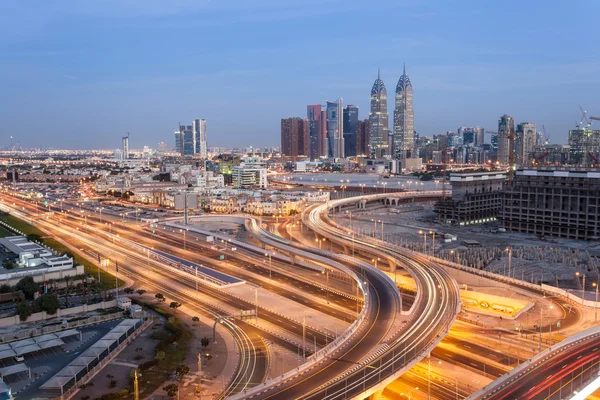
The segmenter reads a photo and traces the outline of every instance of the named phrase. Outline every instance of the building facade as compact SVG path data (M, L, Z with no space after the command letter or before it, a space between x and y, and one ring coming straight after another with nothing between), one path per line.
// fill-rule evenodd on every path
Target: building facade
M415 151L414 118L413 101L413 88L409 78L406 74L406 70L404 66L402 75L400 78L396 87L395 98L393 137L393 155L394 159L399 160L418 157Z
M373 85L370 97L370 107L369 120L370 124L369 153L372 158L381 158L389 155L388 135L389 134L387 103L387 91L383 82L380 77L380 73L378 69L378 76Z
M594 130L581 128L569 131L568 142L570 148L570 163L576 165L585 165L598 164L598 160L600 159L600 130Z
M121 156L123 160L125 160L129 159L129 133L128 135L123 137L122 140L122 151Z
M352 157L357 155L357 131L358 119L359 107L352 105L348 105L344 108L343 117L343 121L344 151L345 157Z
M462 139L462 144L470 146L482 146L484 143L484 139L485 131L483 127L478 126L476 127L462 127L458 128L458 137Z
M326 114L321 105L307 105L308 136L309 148L308 155L311 160L316 160L322 157L326 157L328 153L328 150L326 134L327 130L326 123Z
M514 146L511 146L511 139L514 145L514 133L515 127L514 122L514 118L506 114L499 118L498 125L498 155L497 160L500 164L504 165L508 165L510 160L510 155L511 151L514 152Z
M369 156L370 131L370 121L367 119L364 120L360 120L357 122L356 137L356 152L357 156Z
M194 143L194 155L204 159L208 158L207 157L207 147L206 124L206 119L195 119L192 124L193 135Z
M450 179L452 186L452 198L439 201L435 205L435 212L438 214L440 222L459 225L467 225L483 223L495 220L499 212L502 201L502 189L508 175L503 171L484 171L476 170L450 174Z
M345 158L344 152L343 121L343 99L340 98L333 102L327 101L326 104L327 122L328 152L328 158Z
M540 236L552 236L582 240L598 240L600 236L600 171L589 169L546 168L530 169L521 168L516 170L512 186L506 189L499 214L499 218L503 221L506 229L511 231L534 234Z
M529 122L525 122L517 125L515 141L515 157L516 165L525 166L530 166L532 161L531 156L534 150L537 140L536 124Z
M281 120L281 154L286 156L295 157L308 155L309 140L308 127L308 120L296 117Z

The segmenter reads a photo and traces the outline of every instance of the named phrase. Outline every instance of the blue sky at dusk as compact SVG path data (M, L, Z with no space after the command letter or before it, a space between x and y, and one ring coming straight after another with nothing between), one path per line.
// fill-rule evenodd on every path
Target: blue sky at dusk
M567 133L579 119L578 104L600 118L600 50L598 28L600 20L600 1L465 1L211 0L0 0L0 148L8 145L11 134L25 147L84 148L117 148L122 135L130 131L133 149L163 141L173 147L173 131L179 122L190 124L193 118L206 118L209 145L234 147L280 145L280 118L306 115L306 105L344 97L344 103L360 106L360 119L368 116L369 93L379 65L388 91L390 116L393 109L393 94L404 61L414 89L415 127L420 136L436 134L462 126L480 125L496 131L498 117L507 112L519 122L530 121L545 126L553 142L566 143Z

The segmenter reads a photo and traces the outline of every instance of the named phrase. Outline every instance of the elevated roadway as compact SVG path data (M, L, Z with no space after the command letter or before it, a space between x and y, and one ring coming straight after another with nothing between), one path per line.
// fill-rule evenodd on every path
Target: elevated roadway
M600 362L600 329L595 327L572 336L546 350L493 382L471 396L468 400L513 400L554 399L558 400L567 398L572 394L592 375L596 375Z

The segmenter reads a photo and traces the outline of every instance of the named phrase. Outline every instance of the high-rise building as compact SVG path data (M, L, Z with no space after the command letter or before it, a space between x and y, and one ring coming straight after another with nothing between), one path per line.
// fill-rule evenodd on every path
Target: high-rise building
M414 158L419 156L415 150L414 111L413 108L413 89L409 78L406 74L406 70L404 65L403 73L398 82L395 95L394 124L393 130L394 156L395 160L401 160L407 158Z
M484 137L485 131L483 127L476 126L478 127L462 127L458 128L458 134L462 139L463 145L470 146L477 146L481 147L484 142Z
M498 125L498 157L497 159L500 164L507 165L509 164L511 147L514 155L514 146L511 146L510 141L513 140L514 145L514 133L515 127L514 122L514 118L506 114L499 118Z
M293 118L281 119L281 154L286 156L295 157L302 155L308 155L308 149L309 145L308 136L308 121L309 120L295 117Z
M600 130L594 130L582 128L577 128L579 129L569 130L568 143L570 146L570 163L578 165L589 164L595 164L600 158Z
M492 152L498 152L498 140L499 142L498 134L492 134L490 140L491 148Z
M363 120L359 120L357 123L356 134L356 155L361 156L367 156L371 153L369 152L370 134L370 121L367 119Z
M123 160L127 160L129 157L129 135L128 133L126 137L125 135L122 139L122 151L121 156Z
M333 102L327 101L326 104L327 122L328 152L328 157L333 158L344 158L344 148L343 125L343 99L340 98Z
M181 155L183 155L183 130L184 126L180 125L178 130L174 130L175 142L175 146L174 150L180 154Z
M534 150L537 140L537 133L535 123L525 122L517 125L515 141L515 152L516 164L522 166L526 166L531 164L530 157Z
M326 157L328 152L327 149L326 133L327 129L326 124L326 117L324 109L323 111L321 105L308 105L307 108L308 134L308 147L309 145L308 155L311 160L315 160L321 157Z
M343 115L343 125L344 147L344 151L345 157L357 156L357 145L356 136L357 132L358 116L359 110L357 106L352 105L348 105L344 108Z
M372 87L370 98L370 112L369 114L370 128L369 153L372 158L381 158L389 154L388 136L389 132L387 105L387 91L383 82L380 77L380 72L378 68L378 75Z
M194 156L195 151L195 144L193 130L191 125L189 126L183 126L179 128L183 133L182 138L183 136L183 151L182 156Z
M195 119L192 124L193 135L194 143L194 155L198 156L204 159L208 158L207 157L207 149L206 126L206 119Z

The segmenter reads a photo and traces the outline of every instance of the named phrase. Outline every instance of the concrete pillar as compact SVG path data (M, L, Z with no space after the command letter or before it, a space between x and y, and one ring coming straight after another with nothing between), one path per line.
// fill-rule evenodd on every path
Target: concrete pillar
M291 253L293 254L290 254L290 261L292 265L295 265L295 254Z

